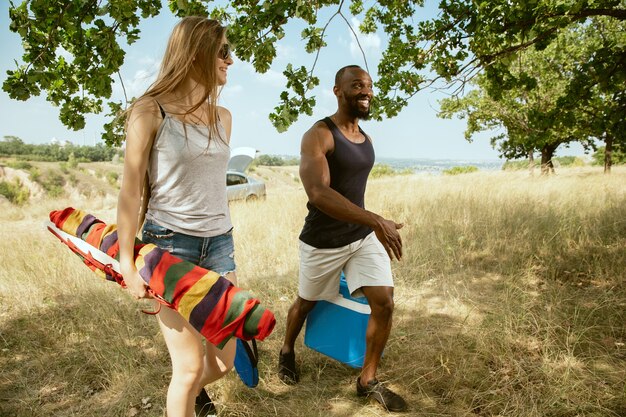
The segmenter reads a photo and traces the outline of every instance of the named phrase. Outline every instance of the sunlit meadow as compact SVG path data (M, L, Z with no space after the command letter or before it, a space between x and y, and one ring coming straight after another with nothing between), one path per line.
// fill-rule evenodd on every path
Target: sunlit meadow
M415 175L371 179L365 201L370 210L405 224L401 231L404 244L404 259L393 263L396 284L394 325L378 375L406 398L411 406L407 416L625 416L626 412L626 169L616 167L611 175L603 175L599 168L560 169L554 177L531 176L528 172L482 172L453 176ZM102 281L41 226L49 211L72 205L114 223L116 195L102 194L86 198L70 193L73 197L54 200L34 200L20 208L5 202L0 206L0 368L0 415L4 417L57 416L162 416L170 369L168 356L154 318L140 312L150 304L136 302L114 283ZM268 183L268 197L264 201L231 204L240 286L250 289L278 318L275 332L260 344L260 385L253 390L244 386L234 372L208 389L216 401L220 416L376 416L388 413L356 396L353 384L358 372L308 349L299 341L297 348L302 380L296 387L283 384L276 375L277 355L283 336L287 309L297 293L298 237L305 213L306 196L293 169L259 167L256 173Z

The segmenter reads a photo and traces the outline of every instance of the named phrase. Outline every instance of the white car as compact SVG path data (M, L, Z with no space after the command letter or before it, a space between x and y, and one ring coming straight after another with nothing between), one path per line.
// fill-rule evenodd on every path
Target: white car
M265 198L266 194L266 190L265 183L250 177L245 174L245 170L249 167L250 163L255 159L257 153L256 149L248 147L240 147L232 150L230 159L226 175L227 191L228 200L244 200L248 201Z

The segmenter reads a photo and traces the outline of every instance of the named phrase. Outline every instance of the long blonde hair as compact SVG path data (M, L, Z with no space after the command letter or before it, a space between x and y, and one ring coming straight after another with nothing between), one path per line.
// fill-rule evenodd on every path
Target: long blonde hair
M192 70L198 84L206 89L199 101L181 115L187 115L192 113L200 107L205 101L209 103L208 110L209 141L213 138L219 138L224 141L217 128L219 119L217 108L217 101L220 88L217 77L216 64L219 49L226 30L219 22L202 17L194 16L189 16L184 18L175 26L169 39L156 81L126 111L126 120L127 124L135 103L145 98L155 99L170 94L184 81ZM144 180L139 218L139 228L143 224L150 194L147 172Z
M210 132L209 137L220 137L217 128L218 120L217 101L220 89L216 70L218 53L226 30L218 21L198 16L189 16L183 18L174 28L168 42L157 79L137 101L146 97L155 98L172 93L185 79L192 72L199 85L206 89L198 102L193 104L189 109L180 115L187 115L193 113L205 102L209 103L208 122Z

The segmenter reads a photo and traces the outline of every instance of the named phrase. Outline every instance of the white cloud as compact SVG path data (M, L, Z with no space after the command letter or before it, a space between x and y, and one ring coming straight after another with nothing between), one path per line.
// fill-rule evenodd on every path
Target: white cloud
M296 56L296 52L295 48L289 45L285 45L281 43L276 43L276 59L279 60L284 60L288 61L293 60Z
M137 97L145 92L148 87L155 81L157 74L159 68L155 68L151 70L141 70L137 71L132 79L126 82L125 81L127 95L130 97Z
M365 54L376 54L380 53L381 45L381 39L376 33L368 34L364 34L360 32L359 27L360 23L358 19L352 17L351 21L351 25L358 38L358 43L353 33L348 29L351 41L350 44L350 52L354 58L362 58L363 55L359 47L359 43Z
M261 83L275 87L284 87L286 84L286 78L281 72L271 69L264 73L257 73L251 63L242 61L239 61L235 64L240 66L247 72L253 75L255 80Z
M125 78L123 79L124 89L128 98L137 97L144 93L147 89L156 79L161 62L154 59L155 58L146 57L139 59L144 68L136 71L134 75L131 79ZM123 99L124 92L120 84L118 79L115 79L113 90L113 95Z

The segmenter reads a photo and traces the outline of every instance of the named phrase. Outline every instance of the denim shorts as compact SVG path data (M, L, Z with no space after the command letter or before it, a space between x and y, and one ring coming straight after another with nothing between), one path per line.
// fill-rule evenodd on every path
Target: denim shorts
M193 263L203 268L214 271L223 276L230 272L234 272L236 268L234 256L234 245L232 233L232 229L224 234L212 237L201 237L193 236L173 231L158 224L150 220L146 220L142 232L142 241L145 243L152 243L178 257L182 259Z

